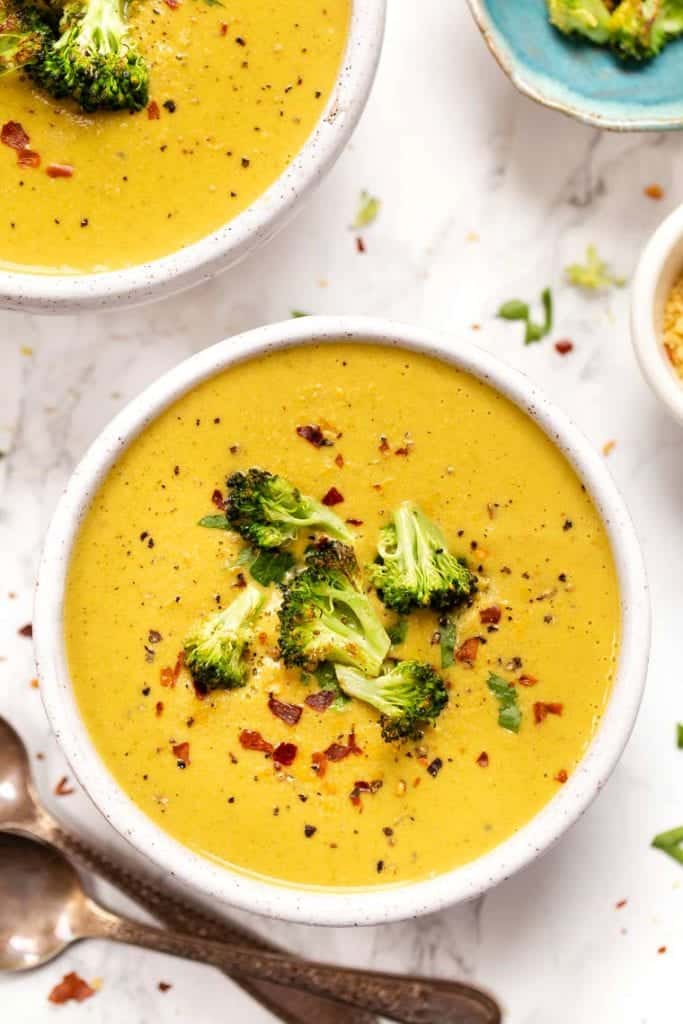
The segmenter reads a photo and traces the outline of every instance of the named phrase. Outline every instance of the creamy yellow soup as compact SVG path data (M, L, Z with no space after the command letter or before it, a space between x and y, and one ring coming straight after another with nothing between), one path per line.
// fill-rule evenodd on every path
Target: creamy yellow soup
M40 167L20 167L14 149L0 144L0 193L3 197L0 232L0 268L41 273L86 273L117 269L167 255L211 233L243 211L277 179L303 145L324 110L340 68L350 17L350 0L182 0L175 8L160 0L136 0L131 24L151 65L150 96L159 118L151 120L148 111L86 114L68 102L53 100L21 74L0 77L0 123L19 122L30 139L30 149L41 155ZM50 177L46 170L51 163L73 167L73 177Z
M473 860L512 835L552 799L575 768L597 729L612 686L621 628L618 588L608 539L593 505L569 464L538 427L510 402L467 374L421 355L395 349L337 343L282 351L230 369L185 395L137 438L109 472L83 522L73 553L66 594L65 631L70 669L81 714L99 752L119 784L152 820L192 850L246 872L301 886L367 887L422 879ZM344 499L334 509L352 525L360 564L374 559L379 530L399 503L410 498L443 527L451 547L480 577L477 598L456 617L457 650L476 637L474 657L442 671L451 695L447 708L421 739L393 745L382 740L377 711L359 701L317 712L304 702L320 685L298 670L284 669L278 659L277 587L270 591L245 688L197 697L184 667L170 687L178 653L191 624L239 595L241 538L197 525L230 472L253 466L280 473L319 499L333 486ZM417 658L442 669L437 613L422 611L410 616L406 640L393 648L392 656ZM498 702L486 684L491 672L513 684L523 719L518 734L500 726ZM298 748L292 765L278 768L266 753L243 748L239 737L247 729L274 746L287 741ZM320 778L314 756L336 742L346 746L351 732L360 751L328 765ZM269 694L304 709L297 725L289 726L269 710ZM317 448L296 433L301 425L320 425L334 444ZM372 596L387 625L396 619ZM498 624L488 621L491 607L501 610Z

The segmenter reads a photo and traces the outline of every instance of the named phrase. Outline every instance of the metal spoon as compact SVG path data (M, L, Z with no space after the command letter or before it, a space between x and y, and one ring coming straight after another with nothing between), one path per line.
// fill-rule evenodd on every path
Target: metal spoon
M256 949L277 951L278 947L264 940L241 926L216 920L195 907L190 907L168 890L153 884L141 875L131 873L62 828L41 803L32 780L27 751L20 737L8 722L0 716L0 830L26 834L57 847L80 867L101 876L130 897L168 927L203 938L252 946ZM240 977L232 979L272 1013L287 1024L376 1024L375 1015L351 1009L338 1003L269 982Z
M8 834L0 835L0 970L21 972L49 961L78 939L105 938L209 964L253 978L281 983L375 1012L403 1024L500 1024L500 1013L495 1003L484 993L455 982L344 968L308 961L284 954L257 951L235 944L223 944L141 924L108 911L87 895L75 870L59 850L25 837Z

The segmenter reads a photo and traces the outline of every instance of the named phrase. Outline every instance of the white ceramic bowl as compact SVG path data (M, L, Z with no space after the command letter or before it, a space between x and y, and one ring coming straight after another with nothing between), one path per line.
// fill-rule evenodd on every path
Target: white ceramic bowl
M64 313L86 309L102 309L140 304L182 291L209 279L239 261L268 240L287 222L301 201L321 180L345 147L365 106L380 57L384 26L386 0L353 0L348 41L335 87L316 127L304 146L273 185L242 213L210 235L168 256L121 270L96 274L76 275L31 274L0 271L0 308L47 313Z
M679 423L683 424L683 382L677 375L666 354L661 337L661 328L667 296L675 280L683 271L683 205L665 219L653 235L643 251L633 281L631 295L631 324L632 338L637 358L646 380L661 402Z
M524 866L549 847L574 822L599 791L615 765L631 731L642 694L649 651L649 603L643 563L631 522L603 461L568 419L542 396L529 379L473 345L419 329L368 318L309 317L264 327L222 342L181 363L128 405L100 435L75 471L57 509L47 537L39 577L34 622L40 689L53 728L74 772L98 808L117 831L161 869L214 902L293 921L329 925L375 924L420 915L480 894ZM473 862L426 881L376 889L335 891L271 883L218 865L189 850L159 828L123 792L101 760L80 717L69 678L63 640L63 596L70 554L80 521L101 479L128 444L173 401L203 380L236 363L281 347L341 339L361 344L368 341L424 352L470 372L510 398L535 420L572 463L593 498L608 531L618 572L621 595L623 638L614 690L595 739L569 780L539 814L511 838Z

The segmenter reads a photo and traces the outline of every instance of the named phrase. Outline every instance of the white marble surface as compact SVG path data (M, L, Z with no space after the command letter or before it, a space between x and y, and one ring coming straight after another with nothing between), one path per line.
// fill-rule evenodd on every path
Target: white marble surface
M683 961L683 869L648 846L655 832L683 823L683 754L675 750L674 723L683 717L680 645L683 484L683 435L647 391L632 357L627 326L628 289L588 300L562 283L562 268L595 241L619 272L630 275L643 242L664 214L683 198L683 136L606 136L534 106L516 94L488 54L460 0L422 0L420 5L391 0L385 51L372 100L351 146L307 208L269 248L213 284L154 306L115 314L49 319L0 313L0 449L7 453L0 466L0 708L46 760L33 762L42 790L63 815L109 845L116 841L80 793L55 802L50 790L67 768L49 733L38 693L28 685L33 672L31 643L16 632L31 616L32 589L42 540L53 506L75 462L106 421L145 385L185 356L228 334L289 315L290 309L387 315L467 336L534 377L578 422L597 447L614 438L610 467L629 504L646 554L654 601L654 640L648 690L634 736L610 784L580 823L541 861L477 902L416 922L349 933L254 922L287 945L316 956L409 971L438 972L488 983L500 994L510 1024L656 1024L680 1018L680 972ZM212 1024L224 1020L260 1024L270 1018L215 971L93 942L30 975L0 981L0 1020L17 1024L63 1021ZM534 296L548 283L555 287L558 323L552 339L525 350L517 326L495 321L494 312L504 298ZM69 969L104 980L100 992L83 1005L47 1006L50 987ZM367 253L359 255L348 227L361 188L373 190L383 201L381 217L366 233ZM556 354L551 341L559 337L573 338L576 350L564 359ZM655 181L666 189L663 202L645 198L642 188ZM159 978L174 982L167 994L157 992Z

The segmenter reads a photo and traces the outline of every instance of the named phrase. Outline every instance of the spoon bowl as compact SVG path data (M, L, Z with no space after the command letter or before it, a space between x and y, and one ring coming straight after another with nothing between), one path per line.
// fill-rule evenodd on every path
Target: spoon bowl
M27 751L22 741L14 729L4 718L0 717L0 828L9 829L30 822L36 815L36 803L32 788L30 769Z

